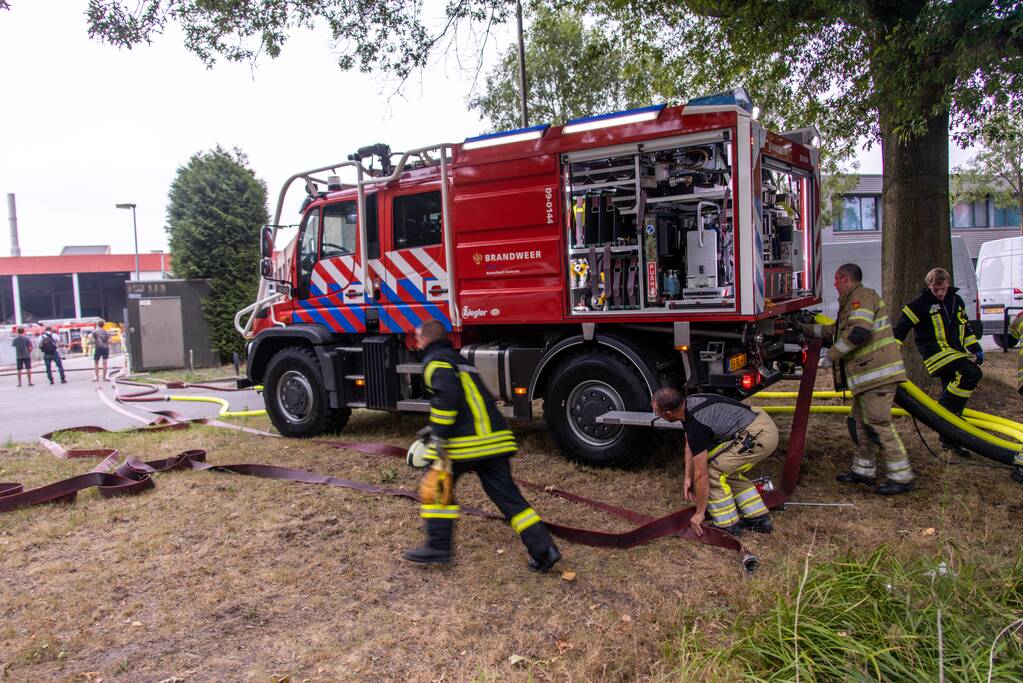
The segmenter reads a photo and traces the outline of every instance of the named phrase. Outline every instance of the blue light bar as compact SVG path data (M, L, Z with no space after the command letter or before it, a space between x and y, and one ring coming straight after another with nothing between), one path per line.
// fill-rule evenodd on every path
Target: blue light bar
M743 109L752 114L754 107L750 98L746 90L741 87L730 90L702 97L693 98L687 101L687 106L716 106L729 105L738 106Z
M606 114L572 119L565 125L562 132L568 134L650 120L656 119L664 108L664 103L650 106Z
M549 123L535 126L488 134L467 138L462 142L462 149L469 150L541 138L549 127Z

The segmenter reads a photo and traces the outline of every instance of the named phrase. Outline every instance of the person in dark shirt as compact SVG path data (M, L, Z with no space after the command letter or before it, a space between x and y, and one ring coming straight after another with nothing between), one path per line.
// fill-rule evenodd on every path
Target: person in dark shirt
M755 485L744 474L775 451L778 443L778 430L772 419L762 411L725 397L709 394L697 394L684 398L677 389L662 388L653 393L652 408L657 415L667 421L683 421L685 440L685 469L684 492L687 499L695 503L696 509L690 524L697 535L702 535L702 524L708 513L713 524L722 530L737 536L744 528L768 534L774 529L768 511Z
M98 320L91 334L94 346L93 359L94 359L95 381L98 382L107 380L108 363L109 355L109 341L110 335L104 328L104 320ZM102 381L100 378L100 362L102 359Z
M34 386L32 381L31 370L31 352L33 348L32 341L25 333L25 327L17 327L17 334L13 340L12 345L15 349L18 387L22 387L22 375L23 369L27 374L27 382L29 386Z
M55 364L59 373L61 383L67 383L61 357L60 349L62 345L59 334L53 331L52 327L48 326L40 337L39 342L40 349L43 353L46 375L50 384L54 384L54 380L52 372L52 365Z

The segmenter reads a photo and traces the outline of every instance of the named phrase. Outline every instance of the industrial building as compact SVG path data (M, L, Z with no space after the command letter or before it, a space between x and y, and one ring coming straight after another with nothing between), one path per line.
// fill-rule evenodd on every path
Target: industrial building
M29 324L40 320L69 319L97 316L109 321L123 322L126 305L125 281L165 279L170 268L170 255L164 252L138 254L138 278L136 278L136 254L112 254L109 246L68 246L57 256L0 256L0 324Z

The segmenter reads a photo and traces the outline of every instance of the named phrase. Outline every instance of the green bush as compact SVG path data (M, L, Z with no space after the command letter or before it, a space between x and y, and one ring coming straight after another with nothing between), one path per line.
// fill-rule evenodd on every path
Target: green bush
M176 277L210 279L210 293L203 303L213 349L227 362L233 352L243 352L243 339L233 327L235 312L254 301L259 281L259 227L268 222L265 185L247 165L247 157L239 150L228 151L219 147L193 155L185 166L179 168L169 194L167 230L172 254L172 267Z

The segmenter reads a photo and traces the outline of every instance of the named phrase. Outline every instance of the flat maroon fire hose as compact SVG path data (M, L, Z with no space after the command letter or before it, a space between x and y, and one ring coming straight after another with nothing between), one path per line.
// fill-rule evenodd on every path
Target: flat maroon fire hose
M205 462L205 450L186 451L171 458L142 462L130 456L114 468L118 453L115 449L65 449L54 441L52 432L40 438L43 445L58 457L105 457L104 461L90 472L29 491L14 483L0 483L0 512L25 506L54 502L72 503L78 491L96 486L105 497L138 493L154 486L152 474L177 469L215 470L273 479L346 488L368 493L396 496L418 501L418 493L406 489L382 486L281 466L257 464L212 465ZM684 508L660 517L654 517L550 487L522 480L516 480L525 489L546 493L620 517L638 525L629 531L617 533L577 528L545 520L552 533L571 542L603 548L629 548L671 535L735 551L741 554L743 565L749 572L754 570L759 562L736 538L713 527L703 527L703 535L697 536L689 525L694 507ZM820 346L820 341L813 341L809 347L793 420L786 459L779 488L763 495L768 508L778 508L792 495L798 482ZM150 422L117 406L99 390L99 395L116 410L146 424L135 431L188 428L192 422L237 429L265 436L278 436L268 432L205 419L190 420L173 411L145 411L158 416ZM316 442L336 448L374 455L405 458L405 450L388 444L316 440ZM157 389L146 387L151 390L132 393L117 400L163 400L148 398ZM462 508L464 513L487 518L502 519L497 513L471 508ZM95 433L108 431L98 427L87 426L64 430Z

